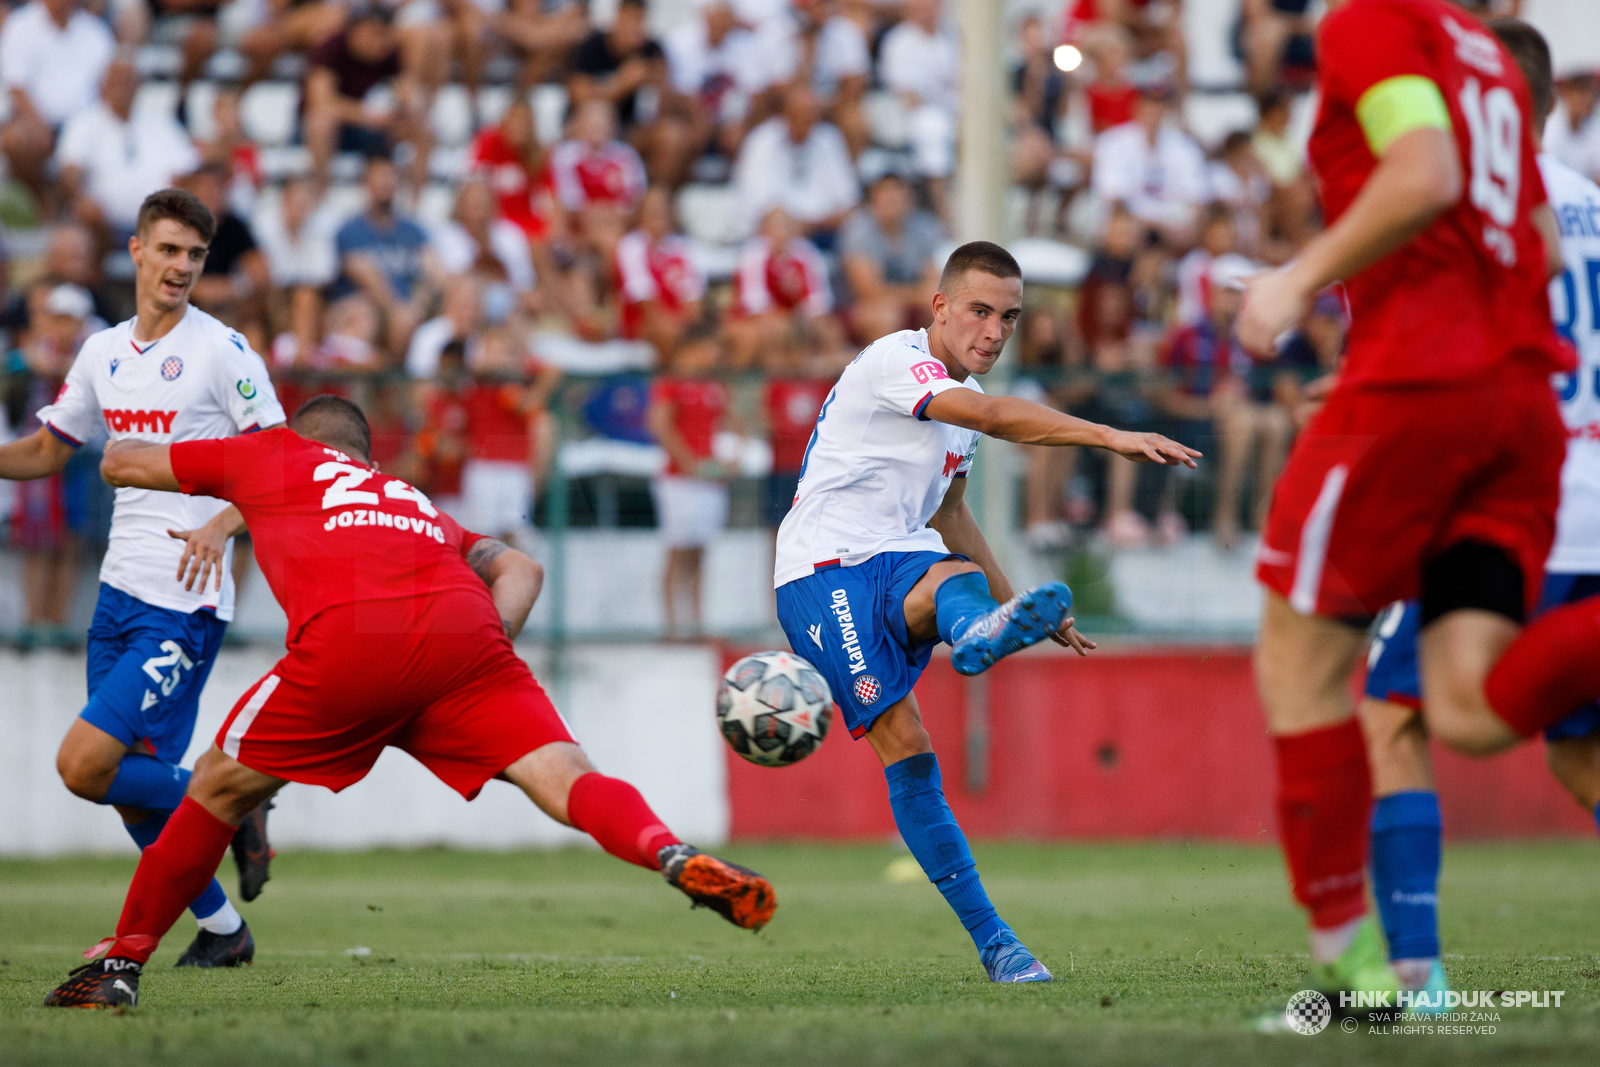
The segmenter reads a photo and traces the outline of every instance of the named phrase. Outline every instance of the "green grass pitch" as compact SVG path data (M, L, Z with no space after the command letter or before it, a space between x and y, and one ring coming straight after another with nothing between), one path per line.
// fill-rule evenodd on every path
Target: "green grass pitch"
M901 853L886 847L732 847L727 854L768 874L780 891L778 918L758 937L697 911L655 876L595 852L283 854L263 898L243 908L259 942L255 966L235 972L171 971L194 926L185 915L146 971L138 1010L123 1015L42 1009L42 997L114 923L132 860L0 861L0 1063L9 1064L693 1064L1099 1064L1592 1063L1600 1040L1600 851L1589 841L1458 846L1447 850L1442 898L1447 963L1459 988L1566 990L1561 1009L1500 1009L1495 1036L1347 1035L1334 1026L1315 1037L1252 1035L1247 1020L1304 986L1304 936L1274 850L1205 844L979 845L979 866L1002 914L1057 974L1055 984L996 988L985 980L969 941L928 883L892 883L884 872Z

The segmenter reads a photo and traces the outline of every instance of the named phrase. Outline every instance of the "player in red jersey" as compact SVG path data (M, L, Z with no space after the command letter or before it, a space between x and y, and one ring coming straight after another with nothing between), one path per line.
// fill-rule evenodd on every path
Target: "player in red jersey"
M1334 0L1320 30L1318 75L1323 103L1309 149L1330 224L1291 265L1251 281L1238 331L1246 347L1265 354L1326 284L1345 281L1352 317L1343 374L1292 453L1275 492L1256 571L1266 590L1255 672L1278 756L1280 830L1296 899L1310 911L1314 983L1326 989L1395 989L1375 926L1366 917L1364 873L1370 788L1364 744L1347 683L1371 618L1393 599L1421 596L1421 657L1429 732L1465 753L1488 754L1514 745L1600 692L1600 600L1579 601L1521 625L1537 597L1553 534L1565 437L1549 374L1572 367L1572 354L1557 343L1544 284L1561 265L1558 238L1536 163L1528 86L1509 54L1467 11L1488 5L1430 0Z
M603 848L626 861L663 872L669 883L743 928L758 929L770 919L777 901L765 878L679 843L630 784L596 773L512 644L539 592L543 576L536 562L492 539L466 532L409 484L369 466L370 434L361 409L337 397L317 397L300 408L289 427L238 438L163 446L131 441L109 447L101 471L111 485L218 496L238 506L251 530L262 570L289 619L288 651L272 670L241 697L194 772L187 794L157 841L143 852L107 956L79 969L46 998L47 1006L98 1007L136 1004L140 970L184 907L209 880L241 819L291 780L341 790L362 779L388 744L403 749L469 800L496 776L517 785L550 817L590 833Z

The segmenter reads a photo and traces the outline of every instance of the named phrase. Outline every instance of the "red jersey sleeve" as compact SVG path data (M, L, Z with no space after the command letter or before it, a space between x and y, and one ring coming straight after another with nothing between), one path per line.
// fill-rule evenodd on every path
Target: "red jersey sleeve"
M170 445L169 462L183 494L225 498L224 475L224 450L226 439L209 439L180 442Z
M1427 47L1427 39L1412 13L1380 0L1350 4L1328 16L1322 25L1318 41L1319 80L1325 95L1352 108L1369 88L1390 78L1405 75L1417 75L1439 83L1437 66Z
M671 379L661 378L652 382L650 389L648 401L650 406L662 403L677 403L677 382Z

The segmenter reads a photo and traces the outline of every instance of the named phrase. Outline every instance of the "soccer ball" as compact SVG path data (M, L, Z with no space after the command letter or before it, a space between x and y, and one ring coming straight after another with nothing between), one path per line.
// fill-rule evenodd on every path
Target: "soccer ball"
M719 728L732 750L745 760L765 767L789 766L811 754L824 740L833 713L832 697L826 681L809 662L791 653L771 651L745 656L726 671L719 689L717 708Z

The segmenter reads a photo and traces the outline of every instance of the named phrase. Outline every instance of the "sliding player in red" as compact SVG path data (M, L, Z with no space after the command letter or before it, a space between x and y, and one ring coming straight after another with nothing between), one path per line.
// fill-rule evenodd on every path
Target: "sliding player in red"
M241 818L291 780L341 790L362 779L388 744L407 752L470 801L495 776L517 785L550 817L585 831L612 855L663 873L669 883L743 928L760 929L776 909L775 893L763 877L685 846L664 826L631 784L596 773L509 640L521 629L543 583L538 563L494 540L464 531L406 482L380 473L370 463L370 431L359 407L327 395L307 401L286 428L244 437L164 445L114 442L101 467L109 484L219 497L237 505L253 536L262 571L290 620L286 657L243 695L194 771L185 797L156 842L144 851L106 957L78 969L45 1000L51 1006L100 1007L136 1004L140 971L178 915L211 878Z
M1545 282L1562 267L1558 237L1536 161L1528 85L1509 54L1469 13L1487 4L1438 0L1332 0L1318 36L1320 113L1309 148L1330 224L1291 265L1252 281L1238 327L1250 350L1270 353L1276 337L1303 315L1317 291L1341 279L1348 289L1352 320L1344 373L1298 443L1275 490L1256 573L1266 590L1255 672L1278 756L1280 831L1296 898L1311 913L1312 983L1325 990L1394 990L1396 981L1367 910L1364 872L1371 787L1365 749L1347 683L1371 619L1392 600L1420 597L1424 713L1430 733L1463 752L1487 755L1513 746L1600 693L1600 600L1583 600L1550 610L1522 628L1539 595L1554 530L1566 433L1550 384L1551 372L1573 370L1572 354L1555 339Z

